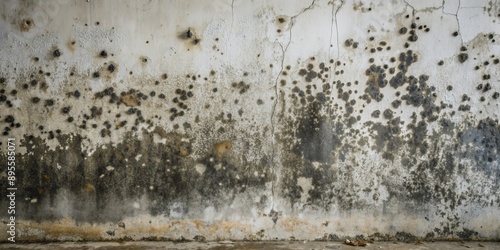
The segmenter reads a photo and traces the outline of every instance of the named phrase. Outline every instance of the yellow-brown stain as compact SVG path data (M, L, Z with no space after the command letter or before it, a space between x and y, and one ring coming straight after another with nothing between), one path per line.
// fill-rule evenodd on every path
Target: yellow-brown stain
M186 148L181 146L179 149L179 155L183 157L189 156L190 154L188 150Z
M30 18L25 18L27 19L23 19L21 22L20 28L22 32L26 32L30 30L31 28L35 26L35 25L34 21Z
M164 139L168 138L168 134L162 127L156 126L154 130L152 131L155 133L159 136Z
M138 105L139 103L138 98L131 94L129 94L122 96L120 99L126 106L133 107Z
M279 220L278 223L281 224L286 231L293 231L299 228L305 228L310 224L305 220L300 219L298 218L292 217L288 217Z
M94 186L88 183L87 183L85 187L85 190L88 192L92 192L94 190Z
M237 221L228 221L224 220L219 223L220 224L213 225L208 228L209 232L209 234L215 234L218 232L217 231L221 230L226 233L230 233L231 230L238 230L245 233L250 234L252 233L251 228L247 225L243 225L241 222Z
M20 221L17 227L19 231L23 232L22 241L40 241L40 239L47 240L55 240L63 238L65 239L70 238L78 238L84 240L97 241L102 239L103 229L98 226L85 224L81 225L75 225L74 221L70 218L66 217L64 219L57 221L36 223L34 222L26 222Z
M202 220L192 220L192 221L195 225L198 230L202 229L202 228L206 227L205 221L204 223Z
M217 158L220 158L232 149L232 143L229 141L225 140L218 143L214 144L214 153Z
M277 27L276 32L279 34L283 34L288 28L289 23L290 19L288 16L282 15L278 15L280 16L276 16L275 21Z
M76 51L75 50L75 47L76 41L71 39L69 41L68 39L67 45L68 49L72 52Z
M186 47L188 51L190 51L201 46L199 46L202 40L200 36L197 33L194 28L190 27L186 29L179 31L177 37L182 40L184 41L185 47Z

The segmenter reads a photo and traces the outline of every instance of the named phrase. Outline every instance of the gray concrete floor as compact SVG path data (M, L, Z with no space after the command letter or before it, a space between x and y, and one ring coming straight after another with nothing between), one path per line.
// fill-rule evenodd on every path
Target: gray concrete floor
M318 250L322 249L326 250L331 249L349 250L360 249L375 250L373 249L430 250L473 249L500 249L500 242L423 242L419 244L411 243L389 242L377 242L369 244L365 247L361 247L349 246L339 242L317 242L313 241L307 242L298 241L290 242L236 242L224 241L222 242L209 242L205 243L195 242L184 243L162 242L97 242L75 243L68 242L64 243L32 244L0 244L0 249L49 249L53 250L72 249L93 249L106 250L125 249L129 250L152 249L206 249L215 250L238 249L247 250L256 249L260 250L273 249L313 249Z

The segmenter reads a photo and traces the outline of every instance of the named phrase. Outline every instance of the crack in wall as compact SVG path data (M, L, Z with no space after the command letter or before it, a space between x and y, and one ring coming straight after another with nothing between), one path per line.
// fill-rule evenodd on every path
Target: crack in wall
M339 35L338 22L337 15L340 10L344 4L344 2L345 1L341 0L341 4L340 5L337 9L334 14L335 25L336 29L336 34L337 52L337 61L340 57L340 50Z
M336 60L339 61L340 55L340 48L339 35L338 22L337 15L340 10L344 4L344 0L340 0L340 5L335 11L335 5L332 1L332 20L331 29L330 42L329 55L330 57L330 53L332 44L333 29L333 25L335 25L336 36L336 40L337 54ZM337 66L336 62L333 66L333 70L330 66L329 72L329 76L333 77L332 72L336 70ZM331 107L329 104L328 109L328 113L330 117L331 115ZM333 94L333 90L329 96L331 100Z
M444 7L446 2L445 1L447 0L443 0L442 3L442 13L446 15L456 16L455 17L457 24L458 34L460 37L462 47L464 43L461 31L460 22L458 17L458 13L462 7L461 6L461 0L458 0L458 5L457 9L455 13L448 13L444 11Z
M275 93L275 98L272 109L271 114L271 164L273 164L272 168L272 178L271 192L273 197L272 202L270 214L272 213L276 213L275 209L275 184L279 183L278 179L274 180L274 177L278 178L278 175L276 173L276 166L280 166L280 164L275 164L276 157L275 156L276 152L275 147L275 121L274 123L275 118L276 108L278 104L279 100L279 91L278 89L279 79L284 69L284 64L286 53L290 44L292 40L292 32L295 20L299 16L313 7L316 1L317 0L312 0L312 3L297 14L291 17L290 20L289 38L287 43L285 47L280 43L278 43L281 48L282 52L282 56L280 64L280 70L277 75L275 81L274 87Z
M403 0L404 3L412 9L412 15L415 16L416 10L414 6L410 4L405 0Z
M458 5L457 9L455 13L448 13L444 11L444 7L446 2L446 0L443 0L442 2L442 6L437 8L427 8L419 10L417 10L414 6L407 2L407 0L403 0L403 1L406 5L412 9L412 14L414 19L416 13L419 11L432 10L441 9L442 13L446 15L450 15L455 17L457 23L458 33L460 37L461 41L461 45L463 46L463 44L464 44L460 26L460 22L458 18L458 13L463 7L461 7L461 0L458 0Z
M231 5L231 15L232 19L231 20L231 29L233 28L234 22L234 4L235 0L232 0Z

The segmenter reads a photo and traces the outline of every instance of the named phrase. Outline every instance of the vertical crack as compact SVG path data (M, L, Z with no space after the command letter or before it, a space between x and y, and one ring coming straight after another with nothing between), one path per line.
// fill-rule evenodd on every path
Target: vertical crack
M442 13L446 15L456 16L455 17L457 24L458 34L460 37L462 47L464 43L463 38L461 31L460 22L458 18L458 12L460 11L461 7L461 0L458 0L458 5L457 9L455 13L448 13L444 11L445 1L446 0L443 0L442 3Z
M278 89L279 79L283 72L284 68L285 55L292 40L292 32L295 20L297 17L308 10L312 9L316 1L317 0L312 0L312 3L297 14L291 17L290 20L289 39L285 46L278 42L282 52L282 56L280 64L280 71L276 77L274 86L275 98L272 109L271 114L271 164L273 164L272 169L271 167L272 173L272 180L271 191L273 199L272 200L271 212L269 213L274 213L275 203L275 187L278 181L277 180L278 177L276 171L277 164L275 164L276 157L275 156L276 152L275 145L275 123L276 109L279 102L279 91ZM277 177L275 182L274 177Z
M341 0L340 3L339 7L335 10L335 4L336 3L332 2L332 15L331 28L330 37L329 60L331 57L332 40L333 34L333 27L335 24L336 40L337 55L336 60L339 61L340 59L340 48L339 35L338 22L337 15L340 10L344 4L344 0ZM334 65L329 67L329 75L333 80L333 76L332 72L336 70L337 66L336 62ZM331 105L329 105L328 108L328 113L330 117L331 115ZM333 94L333 91L331 91L330 96L330 101Z
M342 0L340 5L335 12L334 18L335 17L336 35L337 50L338 56L337 60L339 59L340 55L340 50L339 35L338 22L337 15L339 11L342 7L344 5L344 1ZM335 7L332 7L332 11L333 9Z
M231 5L231 18L232 16L231 23L231 29L233 28L234 20L234 4L235 0L232 0Z
M406 1L408 0L403 0L404 3L412 9L412 16L415 16L416 10L413 5L410 4Z
M458 18L458 11L459 13L461 6L460 8L461 4L461 0L458 1L458 6L454 16L455 16L457 23L458 32L460 37L462 47L464 43L463 41L463 37L461 31L460 22Z

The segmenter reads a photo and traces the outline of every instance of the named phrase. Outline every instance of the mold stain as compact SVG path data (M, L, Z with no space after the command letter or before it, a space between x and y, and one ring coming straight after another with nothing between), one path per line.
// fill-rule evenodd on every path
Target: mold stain
M232 149L232 143L229 141L221 141L221 142L214 144L214 155L219 159L226 154Z
M28 18L22 20L20 26L20 30L23 32L27 32L34 27L35 27L35 24L33 20L34 19Z
M195 30L195 29L190 27L177 33L177 38L184 41L184 44L188 51L192 50L200 45L202 40Z
M138 106L140 102L137 98L137 97L132 94L128 94L120 97L121 102L125 104L126 106L131 107Z
M76 41L71 39L69 40L68 40L66 44L70 52L74 52L75 50Z

